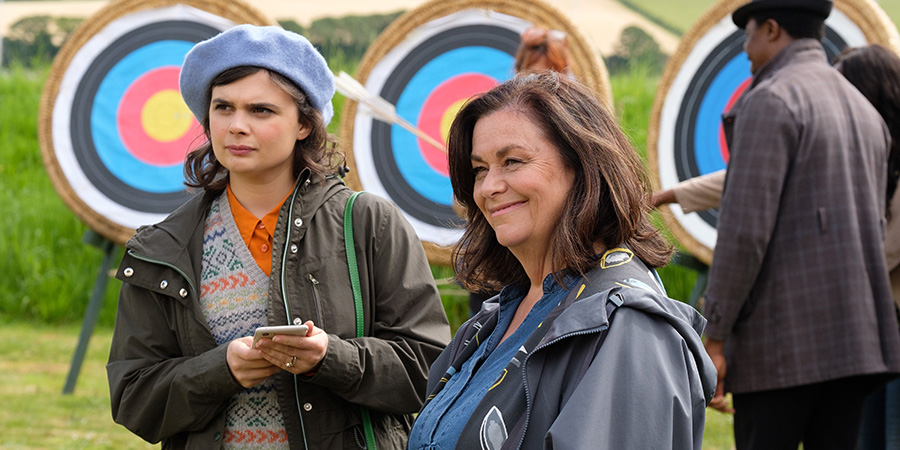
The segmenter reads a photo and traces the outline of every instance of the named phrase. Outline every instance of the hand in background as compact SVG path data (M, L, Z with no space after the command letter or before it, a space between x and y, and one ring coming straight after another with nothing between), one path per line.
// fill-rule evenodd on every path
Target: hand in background
M705 347L711 360L712 360L717 371L717 384L714 396L708 406L724 413L732 414L736 411L730 406L728 401L725 397L725 388L724 381L727 370L727 364L724 352L724 341L719 341L711 339L706 339Z

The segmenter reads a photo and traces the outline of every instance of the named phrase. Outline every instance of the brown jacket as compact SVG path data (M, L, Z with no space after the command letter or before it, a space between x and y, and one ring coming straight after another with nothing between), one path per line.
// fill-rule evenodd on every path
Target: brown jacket
M334 178L300 184L281 210L273 244L273 261L267 313L269 325L284 325L296 318L311 319L329 334L328 352L316 376L298 378L284 371L274 375L291 448L337 449L357 447L361 437L359 404L370 409L379 449L405 448L412 415L422 405L429 366L450 339L449 327L421 245L411 227L390 203L371 194L362 194L354 205L353 222L365 316L365 338L355 338L355 314L343 241L343 210L351 191ZM221 448L228 399L242 389L232 378L225 359L227 345L217 346L198 304L204 222L215 192L197 195L160 224L142 228L129 242L117 276L123 283L108 368L113 418L149 442L163 441L163 448ZM285 312L284 291L290 311Z
M726 173L724 169L680 182L671 188L673 194L685 213L700 211L713 208L719 208ZM887 222L884 245L894 303L900 310L900 195L894 194L889 205L890 217Z
M712 339L725 340L728 369L725 385L729 391L739 393L790 387L864 374L900 373L900 341L887 273L883 247L886 165L890 136L879 114L853 86L828 64L820 42L802 38L789 45L755 73L751 86L723 120L731 154L718 227L718 236L704 311L709 322L705 333Z

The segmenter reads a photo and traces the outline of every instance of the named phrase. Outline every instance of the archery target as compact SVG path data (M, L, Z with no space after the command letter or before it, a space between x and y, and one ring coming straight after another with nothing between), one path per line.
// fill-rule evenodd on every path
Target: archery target
M91 226L109 239L123 243L139 226L159 222L184 202L190 195L184 186L183 163L187 152L206 141L201 128L181 98L177 80L184 57L193 45L235 25L233 21L186 4L171 4L167 6L138 10L118 16L101 26L71 53L71 58L61 72L58 84L52 83L45 90L45 97L51 96L54 88L59 89L52 101L52 112L47 115L51 137L42 141L48 168L55 185L71 208Z
M438 142L446 142L450 124L466 101L496 86L514 76L514 56L518 47L520 34L538 21L533 16L525 18L503 12L500 4L481 3L478 7L453 8L453 2L439 2L453 11L427 12L433 2L400 18L385 33L401 33L405 37L392 44L366 72L366 57L361 65L362 81L368 91L395 105L397 114ZM443 247L454 245L462 234L463 221L453 209L453 196L445 150L437 148L400 126L388 124L373 118L362 106L356 111L345 104L341 141L352 143L352 155L347 156L352 169L347 184L391 199L400 209L423 241ZM447 250L440 256L428 251L431 262L447 263L449 254ZM406 26L412 17L423 20L398 32L396 23ZM580 37L569 32L570 45L578 49ZM574 72L585 71L592 64L581 64ZM348 122L353 131L344 130ZM592 71L605 75L603 70Z
M512 76L513 59L521 32L529 26L526 22L510 17L500 21L472 11L464 11L448 17L439 24L426 24L415 32L420 39L404 42L383 60L378 70L373 70L365 87L395 105L398 114L440 142L444 142L452 118L466 100L499 84ZM462 222L452 209L452 191L448 174L448 160L446 154L397 125L390 125L359 113L354 126L354 142L371 142L371 152L354 152L361 182L366 190L392 199L405 213L415 228L435 238L440 245L449 245L462 235L458 227Z
M743 49L744 32L736 27L731 20L731 12L746 1L725 1L714 7L687 36L667 67L661 84L666 87L658 92L651 125L648 153L657 177L656 181L659 189L669 189L681 181L727 168L729 151L725 140L721 119L751 83L750 63ZM710 263L717 235L718 210L709 210L685 214L678 204L671 204L671 216L664 214L667 223L681 243L704 262ZM860 24L851 20L841 7L839 1L827 20L823 46L829 61L847 46L861 46L870 42Z

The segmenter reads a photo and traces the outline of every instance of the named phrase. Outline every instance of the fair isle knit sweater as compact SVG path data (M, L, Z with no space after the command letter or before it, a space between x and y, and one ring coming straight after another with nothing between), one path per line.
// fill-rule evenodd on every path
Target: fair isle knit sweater
M256 263L241 237L229 205L227 196L224 192L213 203L206 220L204 232L200 302L209 328L219 346L238 338L251 335L257 327L266 325L269 278ZM244 449L259 449L288 448L288 440L278 402L273 378L269 378L265 382L245 390L230 399L226 415L225 448Z

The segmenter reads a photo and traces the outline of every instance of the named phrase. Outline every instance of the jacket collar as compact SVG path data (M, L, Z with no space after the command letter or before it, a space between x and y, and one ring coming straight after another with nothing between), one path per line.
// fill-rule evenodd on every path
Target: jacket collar
M212 203L223 191L203 191L191 198L165 219L157 224L143 227L126 243L126 249L156 260L172 264L187 273L199 274L201 258L191 258L191 255L201 255L205 221ZM291 204L294 204L293 217L299 216L305 224L309 223L316 211L332 196L341 190L343 183L337 176L315 177L310 175L309 169L304 169L299 176L292 195L284 204L279 215L279 225L287 220Z
M336 175L331 174L324 177L312 176L309 169L304 169L299 176L293 192L279 214L278 223L285 224L288 220L292 221L298 218L302 220L303 225L301 229L305 230L315 213L332 197L342 190L344 185L343 181ZM276 239L282 234L278 233Z
M750 89L752 89L761 82L771 77L780 70L790 65L802 63L817 62L828 64L827 57L820 41L810 38L798 39L791 43L760 68L754 76Z

